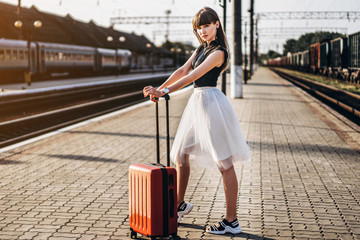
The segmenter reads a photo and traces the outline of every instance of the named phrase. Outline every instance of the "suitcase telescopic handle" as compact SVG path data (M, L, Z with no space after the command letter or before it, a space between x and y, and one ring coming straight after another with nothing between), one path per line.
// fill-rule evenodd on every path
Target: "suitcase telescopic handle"
M165 98L166 102L166 130L167 134L166 138L167 144L167 165L169 168L170 164L170 142L169 123L169 104L170 96L167 94L166 93L163 97ZM159 126L159 121L158 106L158 102L156 102L156 139L157 157L157 163L161 164L160 163L160 145Z

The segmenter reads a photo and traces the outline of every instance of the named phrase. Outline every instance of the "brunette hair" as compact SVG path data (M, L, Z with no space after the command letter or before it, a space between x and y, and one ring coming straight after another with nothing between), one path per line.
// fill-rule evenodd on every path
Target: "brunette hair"
M217 29L216 35L216 39L219 43L227 52L225 61L223 65L223 71L226 67L227 63L229 59L229 50L227 41L226 36L218 16L216 12L211 8L207 7L205 7L200 10L197 13L194 17L192 22L193 26L193 31L198 40L200 44L204 44L204 40L200 37L197 31L198 28L203 25L214 23L215 24L218 20L219 22L219 26Z

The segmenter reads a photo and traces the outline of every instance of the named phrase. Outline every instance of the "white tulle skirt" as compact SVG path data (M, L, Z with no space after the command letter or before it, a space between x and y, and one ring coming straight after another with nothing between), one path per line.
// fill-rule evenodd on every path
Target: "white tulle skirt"
M194 88L194 91L190 98L182 116L171 150L171 158L174 163L182 165L195 164L204 168L217 168L221 170L225 170L231 167L235 161L250 161L251 156L249 147L246 142L240 127L239 122L230 102L227 98L221 91L214 87L203 87L199 88ZM189 154L189 161L186 159Z

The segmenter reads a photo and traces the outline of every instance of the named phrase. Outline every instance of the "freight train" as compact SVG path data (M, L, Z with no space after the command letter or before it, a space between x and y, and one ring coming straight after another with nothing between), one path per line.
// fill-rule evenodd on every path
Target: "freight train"
M314 43L309 46L308 50L295 53L289 53L285 56L267 60L266 63L267 66L273 66L284 67L293 69L322 75L359 84L360 82L360 32L357 32L348 36L327 41L323 41Z
M26 76L37 79L46 79L53 78L57 76L63 76L70 77L79 76L100 75L126 73L129 72L131 67L135 65L137 68L141 68L137 62L133 61L137 59L142 62L144 58L153 56L152 55L142 56L137 55L136 58L132 59L133 55L131 51L124 49L109 49L63 44L17 40L4 39L0 39L0 84L18 82L23 81ZM167 56L160 61L168 66L172 64L172 57Z

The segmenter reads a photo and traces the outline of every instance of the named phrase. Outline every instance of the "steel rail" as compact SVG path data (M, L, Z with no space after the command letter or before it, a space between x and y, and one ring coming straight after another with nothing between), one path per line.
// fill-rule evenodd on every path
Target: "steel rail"
M360 125L360 96L352 93L329 86L318 82L307 79L302 77L293 75L274 68L269 68L281 77L291 82L307 91L313 95L317 96L336 106L351 115L350 120L351 120L358 125Z
M28 126L35 122L45 121L48 119L53 119L58 117L62 115L68 115L74 112L77 112L95 108L101 106L121 100L125 100L125 103L115 107L107 108L101 111L96 111L95 113L89 114L59 123L42 128L38 130L29 132L19 131L20 134L16 134L15 137L11 137L8 139L0 141L0 148L46 133L86 120L115 111L136 103L140 101L144 101L142 95L142 91L137 91L131 93L125 94L118 96L100 100L82 104L65 108L43 113L19 119L17 119L0 123L0 130L5 129L11 129ZM137 100L128 101L133 98Z
M133 78L126 81L123 80L119 81L115 80L85 84L81 84L70 86L62 86L46 89L38 89L17 93L3 94L0 98L0 130L0 147L4 147L51 131L111 112L115 111L144 100L141 89L146 85L160 85L167 78L169 74L161 74L152 76Z

